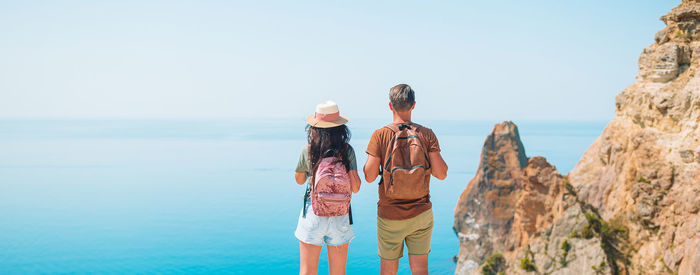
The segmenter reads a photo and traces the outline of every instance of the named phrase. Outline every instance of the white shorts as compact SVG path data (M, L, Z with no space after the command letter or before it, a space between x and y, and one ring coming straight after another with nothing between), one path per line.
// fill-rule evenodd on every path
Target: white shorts
M295 234L296 238L305 243L321 246L325 243L326 245L335 246L347 243L354 238L354 233L352 227L349 222L349 214L332 217L319 217L314 214L310 201L306 205L307 210L306 217L303 217L303 210L300 214Z

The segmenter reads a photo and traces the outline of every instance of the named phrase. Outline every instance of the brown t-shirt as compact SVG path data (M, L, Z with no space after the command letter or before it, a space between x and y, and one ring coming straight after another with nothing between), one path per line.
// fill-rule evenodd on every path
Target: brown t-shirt
M408 200L390 199L385 196L385 191L384 186L379 185L378 217L386 219L397 220L408 219L417 216L427 210L431 209L432 205L430 201L430 194L420 199ZM366 152L370 155L380 158L380 164L386 161L384 158L394 134L393 130L383 127L374 131L371 137ZM415 127L420 140L429 152L440 152L438 140L432 130L417 124L407 123ZM381 173L379 176L382 177Z

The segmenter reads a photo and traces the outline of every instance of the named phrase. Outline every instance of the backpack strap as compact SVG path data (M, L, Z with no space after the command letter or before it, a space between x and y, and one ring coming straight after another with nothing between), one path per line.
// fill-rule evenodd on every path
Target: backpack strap
M390 153L391 148L387 148L387 151L385 152L384 159L386 160L384 164L380 163L380 169L379 173L380 179L378 185L382 185L383 183L384 173L386 169L385 166L388 166L389 162L391 158L391 151ZM391 123L392 124L385 125L384 128L386 128L390 129L393 133L391 141L388 147L393 147L393 143L396 135L400 130L397 124Z
M399 128L399 125L392 123L385 126L383 127L390 129L393 133L391 141L388 145L387 152L386 150L384 158L386 163L382 164L380 162L380 174L381 176L386 169L391 159L391 150L393 146L395 139L396 134L404 128ZM381 180L379 184L381 185Z
M305 192L303 200L302 217L304 218L306 217L307 209L306 205L307 205L308 200L310 197L310 188L307 184L307 188Z
M353 223L353 219L352 215L351 204L349 206L349 224L352 225Z
M399 129L399 125L392 123L391 124L384 126L384 128L388 128L390 130L395 134L402 130L403 129ZM403 125L405 124L400 124Z

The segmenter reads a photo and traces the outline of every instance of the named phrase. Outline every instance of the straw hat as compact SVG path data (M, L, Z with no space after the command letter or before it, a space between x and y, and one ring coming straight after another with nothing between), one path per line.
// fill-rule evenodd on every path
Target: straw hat
M319 104L316 106L316 110L314 115L309 116L306 121L310 125L314 127L323 128L329 128L338 126L346 124L349 120L346 116L340 115L339 111L338 106L335 102L329 100Z

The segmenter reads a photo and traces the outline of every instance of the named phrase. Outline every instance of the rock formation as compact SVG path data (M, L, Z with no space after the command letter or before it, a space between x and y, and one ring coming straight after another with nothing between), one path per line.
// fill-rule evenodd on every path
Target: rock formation
M616 116L608 125L602 134L584 154L581 160L569 175L570 183L579 190L580 197L597 209L605 220L620 219L630 230L630 239L634 252L630 260L635 270L666 271L682 274L700 274L700 167L700 14L700 3L693 1L685 1L660 19L668 26L656 34L656 42L644 49L640 57L638 81L622 92L616 99Z
M496 126L491 134L487 137L482 150L479 168L476 175L470 182L460 198L455 213L455 223L454 230L458 234L461 250L457 269L474 269L489 255L495 251L512 250L516 245L516 237L510 234L515 212L515 207L522 189L523 169L529 164L516 127L512 122L505 122Z
M480 273L485 268L491 268L488 263L500 255L502 262L491 272L504 271L509 274L526 272L520 266L521 261L530 262L530 269L547 273L564 274L581 271L591 271L592 262L597 266L606 260L601 238L594 237L595 229L589 226L589 219L599 220L595 210L578 201L574 189L558 171L542 157L526 157L525 150L519 136L517 126L511 122L504 122L497 125L485 141L478 170L459 200L455 213L454 229L460 239L460 253L458 257L457 274ZM578 232L587 227L590 232L583 237ZM566 241L565 256L561 247ZM604 264L601 271L609 268Z
M527 158L515 125L509 122L498 124L485 142L478 171L461 196L455 212L455 231L461 240L456 273L526 273L531 269L538 273L673 274L700 274L700 1L685 0L661 19L667 26L655 35L655 43L644 49L640 57L637 81L617 96L615 104L616 116L586 152L568 176L562 176L542 157Z

